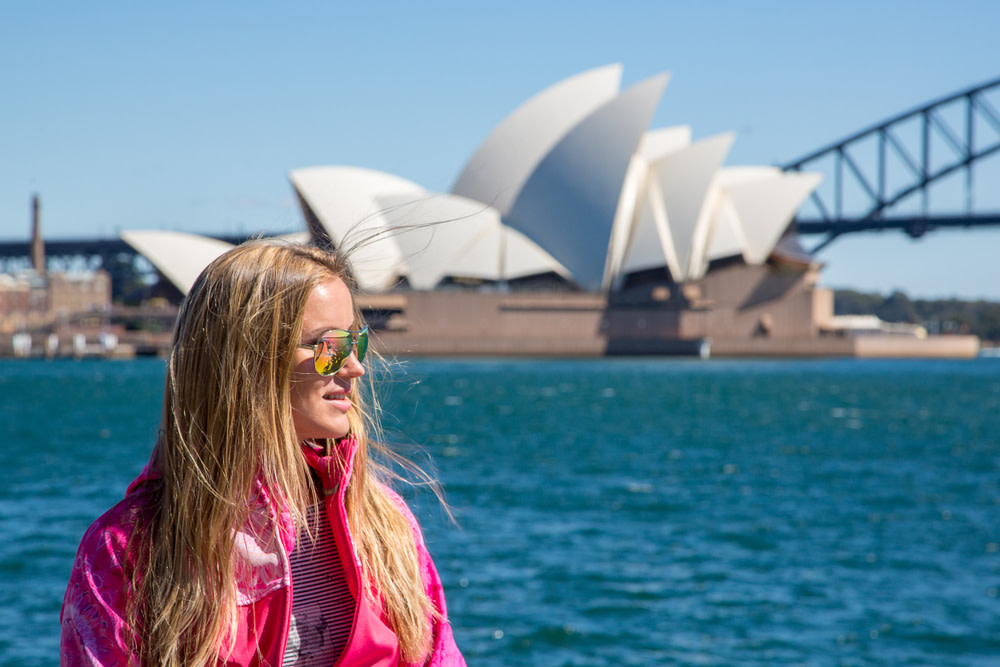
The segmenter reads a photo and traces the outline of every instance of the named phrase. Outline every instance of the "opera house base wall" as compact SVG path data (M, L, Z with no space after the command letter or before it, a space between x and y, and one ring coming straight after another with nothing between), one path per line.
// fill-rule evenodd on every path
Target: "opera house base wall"
M818 336L820 324L832 316L833 301L828 290L817 289L818 270L807 266L747 265L741 261L714 267L701 279L681 284L674 283L664 274L659 277L654 274L630 282L611 296L608 303L608 335L612 337L659 337L685 339L710 338L727 338L812 339Z
M956 358L972 358L978 356L980 348L979 337L966 335L934 336L923 339L892 336L860 336L853 339L856 345L854 356L868 358L912 358L916 357L931 358L951 357Z
M602 295L570 293L510 294L498 292L447 291L425 292L415 291L395 294L358 296L357 303L375 332L373 343L380 352L393 356L507 356L603 356L607 341L599 332L606 301Z
M711 356L716 357L801 357L912 358L973 358L979 355L980 342L977 336L934 336L923 338L889 335L873 335L850 337L822 337L814 339L771 340L763 339L712 339L711 344Z
M372 345L385 356L500 356L589 357L619 355L671 355L731 357L975 357L980 343L973 335L919 338L903 336L829 336L821 330L832 314L831 292L815 287L815 270L739 264L713 271L700 281L679 285L656 279L630 285L608 297L604 294L575 292L516 292L464 290L410 291L358 296L358 304L375 333Z

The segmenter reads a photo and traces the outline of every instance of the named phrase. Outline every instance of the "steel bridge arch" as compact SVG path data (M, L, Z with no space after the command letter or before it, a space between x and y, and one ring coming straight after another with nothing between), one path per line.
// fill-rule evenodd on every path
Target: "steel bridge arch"
M819 219L795 219L791 226L800 234L825 234L826 238L811 251L817 251L845 233L876 230L899 229L916 238L936 228L1000 225L1000 213L980 214L973 211L973 163L1000 151L1000 114L986 96L1000 89L1000 78L946 96L898 115L784 165L782 169L800 171L809 169L826 160L833 159L833 199L814 192L809 200L819 213ZM933 215L929 209L928 186L964 169L965 213L956 215ZM845 182L854 185L869 201L867 212L854 216L845 214ZM922 193L922 212L916 215L884 216L891 208L918 192ZM852 152L872 140L876 141L875 176L866 173ZM915 121L919 123L918 158L899 136L899 128ZM948 147L952 154L940 164L934 164L931 148L935 138ZM959 129L942 116L942 111L956 104L964 105ZM905 169L903 186L896 188L889 188L890 175L899 178L899 172L889 173L890 166L899 163ZM990 139L984 142L976 132L979 123L993 130ZM890 155L895 156L896 162L890 162Z

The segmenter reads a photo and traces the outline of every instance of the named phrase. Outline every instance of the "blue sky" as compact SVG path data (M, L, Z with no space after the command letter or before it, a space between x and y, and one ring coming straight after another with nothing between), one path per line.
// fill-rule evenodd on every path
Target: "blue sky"
M437 2L342 2L4 3L0 18L0 239L26 239L32 193L42 196L44 233L51 238L110 237L127 228L149 228L215 233L298 230L303 225L286 174L293 168L326 164L359 165L399 175L433 190L448 191L468 157L499 121L531 95L567 76L604 64L623 63L625 86L664 70L673 73L652 126L689 124L696 139L727 131L738 132L727 165L785 163L916 105L1000 76L1000 49L995 45L1000 3L984 0L885 2L722 1L718 2ZM846 237L822 251L824 285L885 292L899 287L914 297L954 296L1000 300L1000 228L968 232L937 232L915 242L898 233ZM1000 183L995 171L976 186L979 206L1000 210Z

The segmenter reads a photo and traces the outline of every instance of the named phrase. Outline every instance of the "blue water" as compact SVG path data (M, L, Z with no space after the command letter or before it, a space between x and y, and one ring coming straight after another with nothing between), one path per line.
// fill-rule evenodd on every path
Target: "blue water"
M708 361L630 359L573 361L416 361L400 364L382 385L388 431L430 453L459 525L455 527L426 493L410 494L444 581L456 638L471 665L1000 665L1000 361ZM148 456L159 419L163 361L0 362L0 421L3 425L0 496L0 665L49 665L58 660L58 611L73 555L84 528L117 499Z

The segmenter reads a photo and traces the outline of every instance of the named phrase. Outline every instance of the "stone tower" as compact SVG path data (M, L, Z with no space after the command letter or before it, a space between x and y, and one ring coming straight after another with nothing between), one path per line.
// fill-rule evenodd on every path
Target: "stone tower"
M36 273L42 276L46 275L45 250L40 228L40 201L37 193L32 200L32 215L33 221L31 243L31 258L33 267Z

